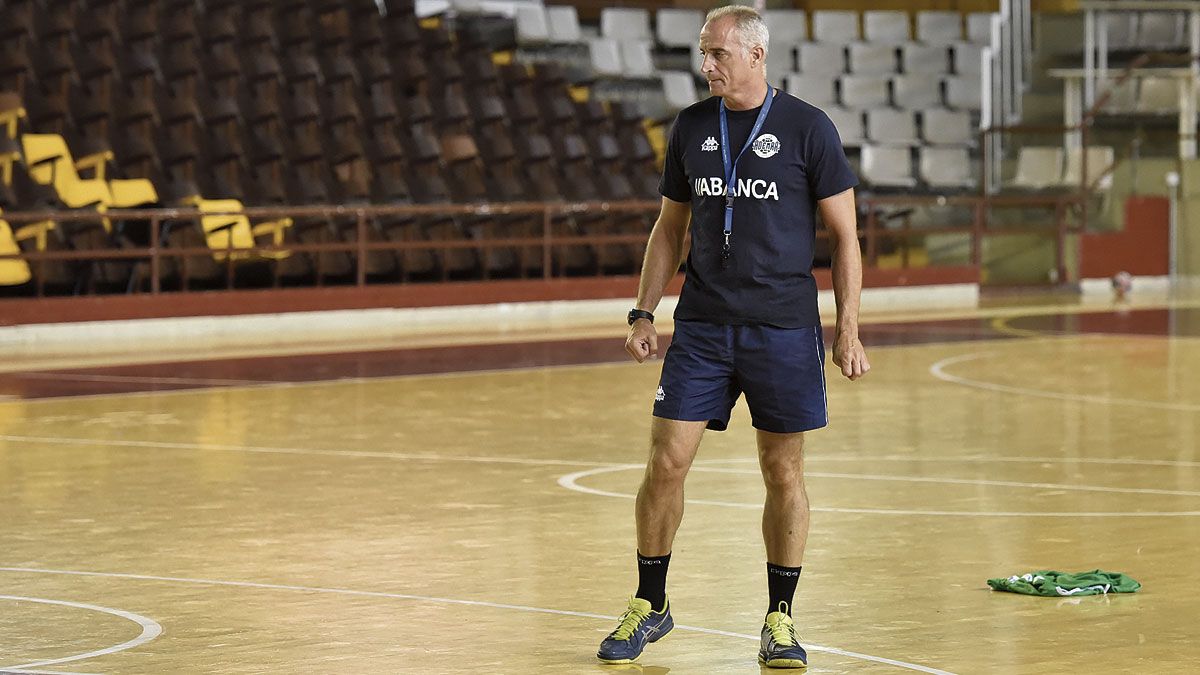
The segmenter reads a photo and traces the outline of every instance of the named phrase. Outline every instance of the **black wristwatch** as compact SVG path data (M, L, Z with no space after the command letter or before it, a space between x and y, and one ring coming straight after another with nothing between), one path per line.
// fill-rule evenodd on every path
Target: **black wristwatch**
M628 324L631 325L638 319L646 319L653 323L654 321L654 316L651 312L634 308L636 309L631 309L628 315Z

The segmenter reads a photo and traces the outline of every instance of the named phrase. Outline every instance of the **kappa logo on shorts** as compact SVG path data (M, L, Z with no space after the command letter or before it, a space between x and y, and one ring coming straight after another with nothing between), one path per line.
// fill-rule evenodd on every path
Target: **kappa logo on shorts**
M768 133L760 135L754 142L752 148L756 155L764 159L769 158L777 154L781 148L780 142L776 136Z
M657 389L655 397L655 401L661 402L665 400L665 393L663 387L659 386Z
M701 151L715 151L719 149L719 145L714 136L709 136L704 142L701 146Z

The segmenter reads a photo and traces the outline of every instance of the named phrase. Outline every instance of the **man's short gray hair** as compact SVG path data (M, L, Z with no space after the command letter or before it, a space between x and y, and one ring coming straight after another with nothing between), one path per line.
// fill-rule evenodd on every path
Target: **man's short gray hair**
M725 17L733 17L735 27L738 32L743 49L748 53L753 47L762 45L764 56L768 52L769 34L768 29L761 15L753 8L740 5L728 5L713 9L707 14L705 22L709 23Z

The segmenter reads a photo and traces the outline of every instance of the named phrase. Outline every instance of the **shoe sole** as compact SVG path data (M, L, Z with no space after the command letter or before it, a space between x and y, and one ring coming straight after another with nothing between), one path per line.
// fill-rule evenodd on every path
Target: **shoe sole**
M638 655L631 658L623 659L606 659L597 655L598 660L602 663L611 665L628 664L636 662L634 661L640 656L640 652ZM656 642L667 636L674 628L673 621L671 627L665 631L658 634L647 642L648 645Z
M803 669L807 669L807 663L798 659L774 659L767 661L760 656L758 660L759 664L771 668Z

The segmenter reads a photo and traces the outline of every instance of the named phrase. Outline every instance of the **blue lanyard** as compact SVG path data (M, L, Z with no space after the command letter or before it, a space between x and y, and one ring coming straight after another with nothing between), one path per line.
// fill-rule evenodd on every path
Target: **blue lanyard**
M774 96L774 89L768 85L768 91L754 125L744 145L736 158L731 163L730 156L726 107L722 98L719 105L719 111L722 155L725 177L724 241L722 261L722 267L727 266L731 253L731 242L734 195L733 194L736 183L737 163L748 148L752 146L755 139L758 135L768 115Z

